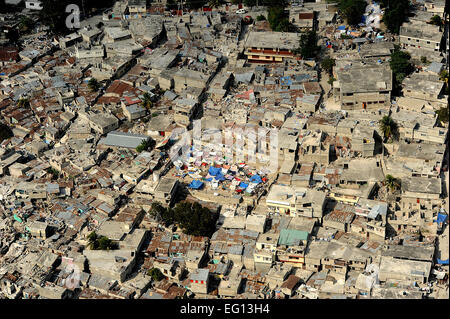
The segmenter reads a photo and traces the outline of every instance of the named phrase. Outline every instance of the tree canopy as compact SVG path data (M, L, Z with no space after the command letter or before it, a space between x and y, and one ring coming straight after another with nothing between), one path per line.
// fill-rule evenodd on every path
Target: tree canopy
M88 235L88 244L91 250L108 250L117 249L118 247L117 243L113 242L112 240L105 236L100 236L95 232L93 232Z
M30 103L28 98L19 98L18 102L17 103L18 106L21 107L27 108L30 107Z
M267 18L263 15L258 15L256 18L257 21L265 21L266 19Z
M69 4L73 4L77 5L80 9L80 14L84 14L88 15L95 10L110 7L114 4L115 0L57 0L59 1L51 0L42 0L42 5L43 9L39 11L39 15L42 23L50 28L50 32L57 34L63 34L70 31L66 25L66 19L69 14L65 12L66 8Z
M396 122L388 115L385 115L379 122L379 127L384 136L385 140L390 139L398 139L398 126Z
M382 20L390 32L397 34L399 33L400 27L406 20L408 15L409 9L409 0L381 0L380 3L381 7L385 10Z
M136 151L139 153L143 152L141 151L146 151L151 147L151 143L147 140L145 140L141 142L141 144L136 147Z
M367 7L367 2L364 0L338 0L332 2L337 2L340 11L342 15L347 21L348 24L353 25L357 25L361 23L362 17L365 12L365 8Z
M268 10L268 17L267 19L270 25L272 30L278 32L291 32L295 30L294 26L289 22L289 17L284 8L285 7L277 6L275 7L270 7Z
M449 105L448 102L446 107L443 107L436 111L436 113L438 117L439 121L446 123L448 123L450 114L449 113Z
M430 22L430 23L434 25L441 26L443 22L442 21L441 17L439 15L435 15L431 17Z
M210 237L214 233L217 219L218 219L218 214L210 211L208 208L202 206L198 203L181 202L176 205L173 209L169 207L167 208L156 202L152 204L151 213L154 217L163 222L167 226L174 224L178 225L183 231L185 233L189 235Z
M391 55L390 66L393 73L393 86L394 86L393 90L395 95L399 95L401 90L401 84L406 76L407 76L414 71L414 68L410 61L411 55L408 53L400 50L398 46L396 46L393 53Z
M100 83L94 78L91 78L88 83L88 86L91 91L94 92L98 91L100 87Z
M147 92L145 92L143 96L142 102L142 106L148 110L153 106L153 103L150 94Z
M385 183L386 187L392 191L394 191L400 189L401 185L401 183L400 179L396 178L389 174L388 173L385 177Z
M157 268L151 268L148 272L147 274L152 277L153 280L156 281L160 281L166 277L162 274L162 272Z
M3 142L3 140L7 139L13 136L12 130L5 124L0 122L0 142Z
M318 37L316 32L311 30L312 31L307 31L301 34L299 44L299 49L297 50L304 59L308 59L315 58L320 50L320 47L317 45Z
M335 59L329 58L331 57L327 57L323 59L321 63L321 66L330 76L332 73L333 66L335 66Z

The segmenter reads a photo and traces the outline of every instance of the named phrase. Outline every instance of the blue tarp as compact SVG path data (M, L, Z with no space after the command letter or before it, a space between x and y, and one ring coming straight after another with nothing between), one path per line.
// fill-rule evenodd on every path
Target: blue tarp
M288 76L284 76L286 77L281 77L280 80L280 84L283 85L291 85L292 83L292 81L290 77Z
M340 26L336 29L339 30L345 30L345 26Z
M205 180L209 182L213 180L213 178L206 178Z
M436 220L433 222L441 223L445 222L448 216L444 214L438 213L437 220Z
M217 181L224 181L225 179L225 177L220 173L218 174L213 178Z
M221 168L216 168L211 166L209 169L209 173L211 176L215 176L220 173L221 175Z
M438 257L437 260L437 264L449 265L449 259L445 260L440 260Z
M244 188L242 189L246 189L248 186L249 185L243 182L242 181L239 185L239 187Z
M202 181L198 180L193 180L188 187L194 189L199 189L203 187L204 183Z
M262 182L262 180L260 176L256 174L257 175L253 175L250 179L250 182L258 184Z

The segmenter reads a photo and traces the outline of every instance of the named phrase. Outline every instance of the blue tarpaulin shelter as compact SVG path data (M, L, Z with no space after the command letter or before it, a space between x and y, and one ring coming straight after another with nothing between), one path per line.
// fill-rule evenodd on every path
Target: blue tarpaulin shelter
M445 222L448 216L448 215L443 214L439 213L438 212L437 220L436 220L433 222L441 223Z
M215 176L220 173L221 175L221 168L212 167L212 165L209 169L209 173L211 176Z
M292 81L290 77L288 76L284 76L286 77L281 77L280 80L280 84L283 85L291 85L292 83Z
M345 26L340 26L336 29L339 30L345 30Z
M194 189L199 189L203 187L204 183L202 181L198 180L193 180L189 185L188 187Z
M243 182L242 181L239 185L239 187L246 189L248 186L249 185Z
M219 173L213 178L217 181L224 181L225 179L225 178L221 173L221 172Z
M262 180L260 176L256 174L257 175L253 175L250 179L250 182L258 184L262 182Z
M437 260L437 264L449 265L449 259L445 260L440 260L438 257Z

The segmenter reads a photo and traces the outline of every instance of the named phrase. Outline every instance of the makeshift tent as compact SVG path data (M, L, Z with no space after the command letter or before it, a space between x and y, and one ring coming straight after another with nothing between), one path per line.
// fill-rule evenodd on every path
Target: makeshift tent
M440 260L438 257L437 260L437 264L449 265L449 259L445 260Z
M263 182L262 181L262 180L260 176L256 174L257 175L253 175L250 179L250 182L258 184Z
M437 220L436 220L433 222L441 223L445 222L448 216L444 214L438 213Z
M218 174L213 178L217 181L224 181L225 179L225 177L220 173L221 174Z
M239 187L244 188L242 189L246 189L248 186L249 185L243 182L242 181L239 185Z
M221 168L216 168L211 166L209 169L209 174L212 176L216 176L217 174L221 174L222 176L221 172Z
M194 189L199 189L203 187L204 183L202 181L198 180L193 180L189 185L188 187Z

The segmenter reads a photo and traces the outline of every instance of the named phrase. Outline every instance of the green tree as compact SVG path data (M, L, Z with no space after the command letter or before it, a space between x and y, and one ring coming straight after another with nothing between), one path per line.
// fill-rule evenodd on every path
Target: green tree
M283 19L286 19L285 15L285 11L283 7L273 7L268 9L268 20L272 30L274 31L276 30Z
M411 57L409 53L401 51L397 45L391 55L390 64L391 69L393 73L394 81L394 87L393 92L395 95L399 95L401 91L401 84L406 76L413 72L414 68L410 61Z
M149 149L150 147L151 146L149 141L147 140L145 140L141 142L141 144L136 147L136 151L139 153L142 153L140 152L145 151Z
M337 80L332 76L328 79L327 83L331 85L332 86L334 81Z
M26 16L22 16L20 19L19 26L19 28L21 32L25 32L30 31L30 30L33 26L33 20Z
M398 137L398 125L390 116L386 115L379 121L379 127L384 136L384 140L393 139L391 138L397 139Z
M207 0L186 0L184 2L187 8L192 9L198 9L202 7L207 4Z
M267 18L263 15L258 15L256 18L257 21L265 21L266 19Z
M112 241L108 238L104 236L103 236L98 239L98 245L100 250L109 250L111 249L113 245Z
M343 32L340 36L341 39L351 39L354 38L350 35L348 35L344 33Z
M319 51L320 51L320 47L317 45L318 37L316 32L314 31L307 31L303 33L302 33L300 37L300 46L299 51L302 58L308 59L315 58Z
M436 111L437 117L438 115L438 120L445 123L448 123L449 119L449 105L448 102L446 107L443 107Z
M110 239L105 236L100 236L94 231L87 236L89 248L93 250L106 250L117 249L118 245Z
M361 22L363 14L365 13L365 9L368 3L364 0L338 0L332 2L337 2L339 10L344 18L346 19L348 24L353 25L357 25Z
M63 34L67 29L65 23L65 9L70 2L66 0L60 0L56 1L52 0L42 0L42 5L43 9L39 11L40 19L42 23L50 28L50 33L59 34Z
M174 223L173 212L168 206L167 208L161 205L161 203L157 202L153 202L151 206L150 213L150 215L159 221L162 221L165 226L169 226Z
M431 17L430 22L430 23L434 25L441 26L442 24L442 20L440 16L439 15L435 15Z
M217 8L222 5L222 1L218 0L209 0L208 2L208 6L211 8Z
M30 107L30 103L28 98L20 98L17 103L18 106L21 107L27 108Z
M421 56L420 59L421 63L426 64L428 62L426 56Z
M88 83L88 85L89 89L93 92L97 92L98 91L100 87L100 83L95 78L91 78Z
M52 180L55 180L59 178L60 174L60 172L52 167L47 169L47 173L51 174L52 176Z
M409 0L394 0L396 1L388 0L381 0L380 4L383 9L384 7L384 14L382 20L386 26L388 30L389 30L393 33L398 34L401 26L406 20L408 15L409 9Z
M439 75L440 80L444 82L444 93L445 95L449 95L449 74L448 70L445 69L441 71Z
M151 100L151 95L147 92L145 92L142 100L141 105L148 110L150 110L153 105L152 98Z
M9 126L5 124L0 122L0 142L3 142L4 140L9 138L13 136L13 133Z
M396 178L389 174L388 173L385 177L385 183L386 187L392 191L392 192L398 189L400 189L401 185L401 183L400 179Z
M335 59L329 58L331 57L327 57L323 59L321 63L321 67L330 75L332 75L332 71L334 66L335 66Z
M152 277L153 280L156 281L160 281L166 277L162 274L162 272L157 268L151 268L148 272L147 274Z
M449 76L449 71L445 69L441 71L439 75L440 80L446 83L447 84L448 84Z
M214 233L218 216L217 214L212 212L207 208L202 206L198 203L181 202L176 205L174 209L174 218L177 224L178 223L185 233L189 235L200 236L205 236L210 237Z
M286 0L258 0L260 6L275 7L281 7L285 8L288 4L288 1Z
M218 217L217 213L212 212L207 208L202 206L198 203L180 202L173 209L169 207L167 208L163 207L160 203L155 202L152 205L150 214L154 217L161 220L167 226L174 224L178 225L183 231L185 233L189 235L210 237L214 233Z

